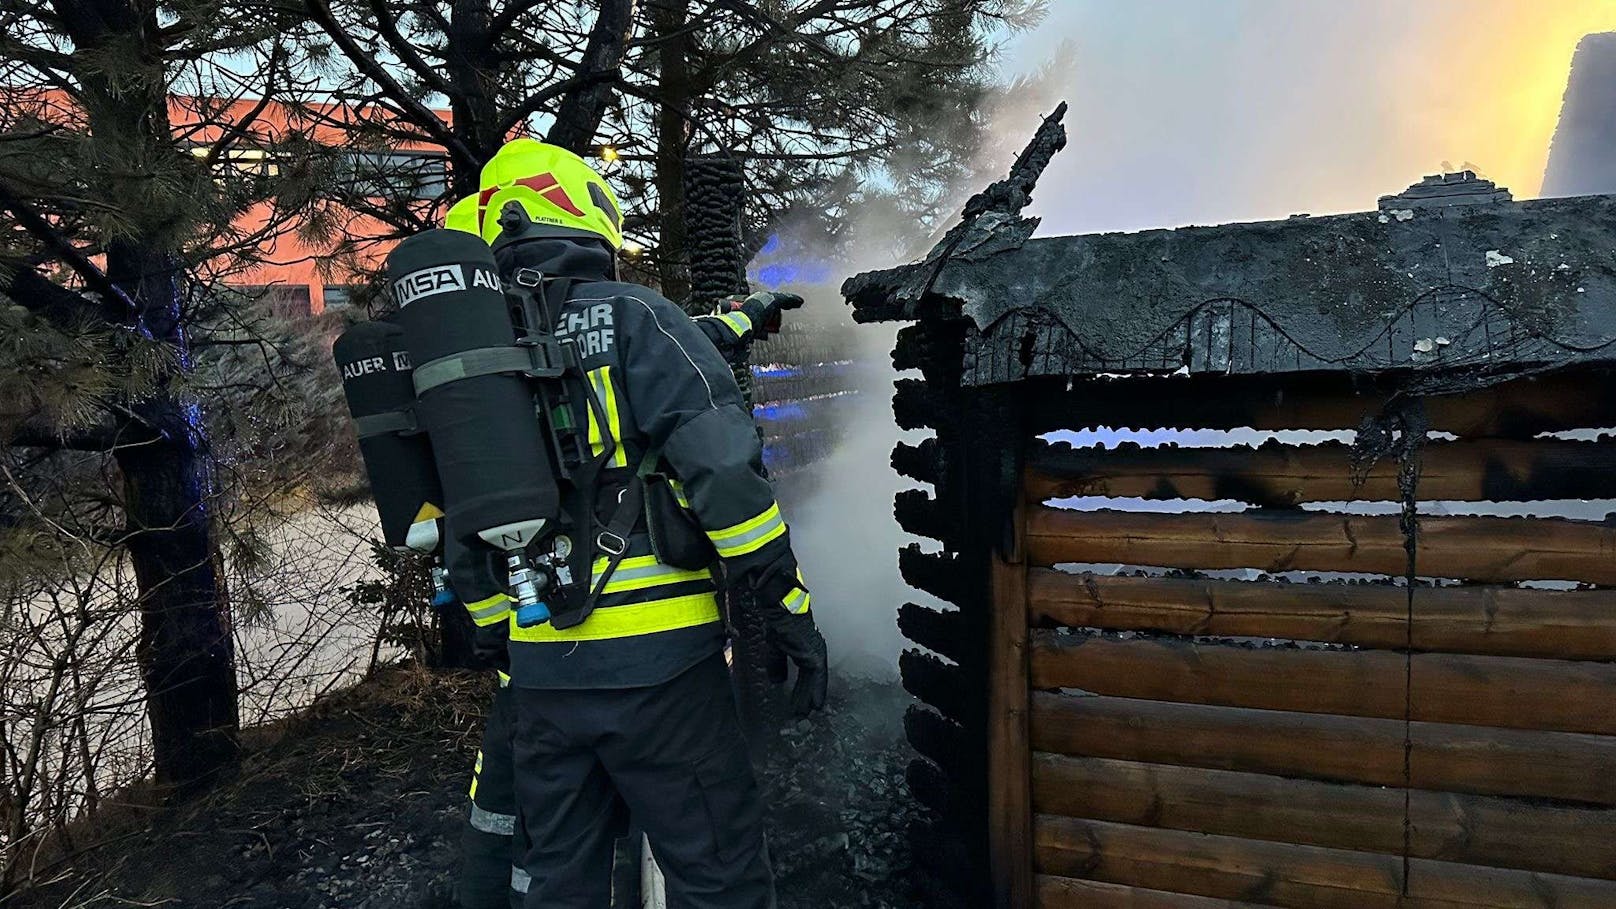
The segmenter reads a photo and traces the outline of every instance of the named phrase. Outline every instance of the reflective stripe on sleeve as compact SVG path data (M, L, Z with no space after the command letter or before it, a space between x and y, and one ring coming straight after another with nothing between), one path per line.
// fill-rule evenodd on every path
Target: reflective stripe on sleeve
M531 876L523 869L516 866L512 866L510 888L519 893L526 894L530 888L531 884Z
M511 640L520 643L566 642L604 640L638 636L700 625L720 621L719 606L714 592L597 609L581 624L568 630L558 630L550 623L524 628L512 625Z
M718 318L738 336L743 336L754 329L752 321L746 313L737 311L723 314Z
M473 775L469 791L469 796L474 802L478 789L478 785L483 766L483 752L479 750L476 756Z
M811 593L801 588L794 588L791 594L785 598L782 605L793 614L804 614L810 609Z
M485 599L465 604L467 609L476 625L485 627L496 624L506 619L511 611L511 599L506 593L499 593Z
M691 509L690 502L685 494L683 485L680 481L669 478L668 482L668 486L678 504L683 508L687 510Z
M612 379L610 366L603 366L588 372L588 377L592 388L604 411L607 423L604 432L597 419L595 408L589 408L588 435L591 453L597 456L603 452L608 439L616 442L610 465L616 467L627 467L627 453L622 444L621 413Z
M745 522L715 531L709 531L708 535L722 558L733 558L754 552L785 533L787 528L778 503L773 503L763 513Z
M481 832L497 835L508 836L513 835L516 819L514 815L506 814L485 810L473 802L470 813L469 822L472 828Z

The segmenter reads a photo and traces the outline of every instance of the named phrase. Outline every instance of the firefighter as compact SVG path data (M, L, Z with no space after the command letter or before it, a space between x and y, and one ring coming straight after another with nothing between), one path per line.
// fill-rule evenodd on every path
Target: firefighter
M825 645L811 618L811 598L792 554L788 529L762 470L760 441L729 366L709 339L746 344L790 299L757 294L738 310L698 325L651 289L616 281L616 253L621 245L621 213L613 193L584 161L561 149L524 139L507 144L483 171L478 220L506 282L548 295L557 304L554 330L578 351L584 376L575 415L600 470L576 492L571 515L574 545L592 546L593 594L578 614L524 627L504 600L468 603L484 637L508 634L517 803L526 837L527 907L601 907L607 905L613 841L625 805L635 826L644 830L667 880L669 905L693 908L772 906L773 886L762 830L760 795L743 740L723 655L725 605L760 612L771 642L798 667L792 702L799 715L824 706L827 678ZM625 510L621 503L643 496L645 507ZM715 573L723 578L728 594L720 600Z

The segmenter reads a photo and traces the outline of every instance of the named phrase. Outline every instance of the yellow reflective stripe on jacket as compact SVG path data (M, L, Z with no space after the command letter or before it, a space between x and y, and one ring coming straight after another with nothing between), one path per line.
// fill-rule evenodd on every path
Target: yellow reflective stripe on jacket
M495 624L506 619L511 612L511 599L506 593L499 593L485 599L464 604L475 624L479 626L487 626Z
M473 774L469 790L469 797L474 800L477 793L480 775L483 769L483 752L479 749L476 755Z
M679 505L686 510L690 510L690 503L684 492L683 484L680 481L669 478L668 485Z
M604 640L639 636L716 622L721 618L716 594L708 593L651 601L629 605L597 608L581 625L565 630L557 630L550 622L524 629L512 622L511 639L519 643L567 642Z
M745 555L757 550L786 533L786 526L778 504L774 503L761 514L745 522L715 531L709 531L708 535L722 558L732 558Z
M791 614L801 614L809 611L811 600L811 593L801 588L795 588L784 600L782 604Z
M712 575L708 569L686 570L660 563L654 554L623 559L604 588L603 595L636 591L671 584L710 580ZM609 561L603 557L594 561L592 583L597 583Z
M738 336L743 336L754 329L752 321L748 315L743 312L731 312L718 316L720 320Z
M588 439L592 454L598 456L604 451L608 438L617 443L609 466L627 467L627 453L621 442L622 438L620 408L612 381L610 366L603 366L588 372L588 376L591 386L605 413L607 424L604 430L599 424L594 407L589 408L588 421Z

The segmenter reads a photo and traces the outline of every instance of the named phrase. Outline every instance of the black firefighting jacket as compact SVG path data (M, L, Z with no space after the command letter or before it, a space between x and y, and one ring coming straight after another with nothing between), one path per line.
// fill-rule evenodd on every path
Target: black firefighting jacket
M678 307L646 287L612 280L612 260L603 247L565 240L530 240L499 251L501 275L509 282L520 268L571 281L557 315L556 334L573 342L599 413L576 394L575 425L585 429L592 454L612 452L601 478L602 489L621 488L633 478L647 452L660 451L660 465L680 503L708 538L727 578L740 580L765 569L795 571L787 526L762 467L761 441L721 347L749 344L753 327L742 313L692 320ZM627 538L627 553L610 577L594 611L581 625L563 630L548 623L522 629L517 625L495 553L463 550L448 554L453 583L479 626L509 622L512 684L522 687L577 688L633 687L661 683L723 647L723 627L713 568L676 568L657 559L642 522ZM780 606L793 612L807 612L811 601L806 589L797 589ZM611 518L609 501L596 511L597 529ZM605 553L596 554L596 579L606 566Z

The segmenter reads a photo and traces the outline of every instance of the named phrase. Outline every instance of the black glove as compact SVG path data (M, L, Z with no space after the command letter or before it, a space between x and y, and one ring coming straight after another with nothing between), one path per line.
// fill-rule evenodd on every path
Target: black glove
M789 679L789 664L786 654L776 646L773 642L766 639L765 665L767 678L773 684L782 685Z
M791 695L793 713L800 718L825 706L828 690L828 658L826 644L810 612L793 614L784 605L788 598L799 591L807 592L799 578L795 560L788 552L756 574L752 586L752 608L760 610L771 651L777 651L798 668L798 678ZM772 681L785 682L784 665L771 656L768 676Z
M509 635L509 623L503 621L487 626L474 626L473 639L473 652L481 665L508 674L510 667L510 658L508 645Z
M774 607L775 614L767 618L766 633L770 647L779 651L797 667L797 680L791 692L791 705L794 716L801 718L825 706L828 693L828 654L825 640L817 629L811 613L792 614L780 607ZM764 609L769 609L769 604L759 604Z
M751 320L755 334L761 339L777 333L782 329L782 311L800 308L805 302L801 296L789 293L770 291L759 291L748 296L739 302L739 308Z

